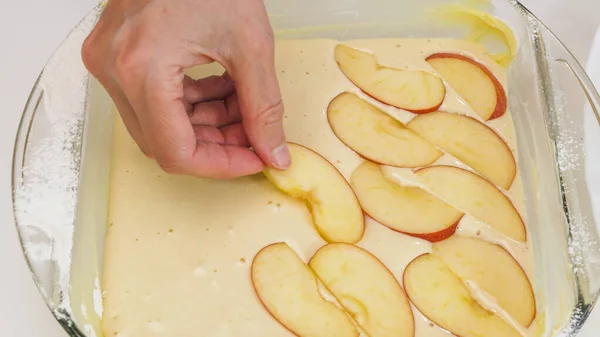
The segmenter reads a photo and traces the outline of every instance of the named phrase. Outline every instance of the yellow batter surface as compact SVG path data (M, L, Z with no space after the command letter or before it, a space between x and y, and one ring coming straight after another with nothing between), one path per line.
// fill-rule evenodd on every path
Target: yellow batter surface
M255 254L263 247L275 242L287 242L305 262L325 243L315 230L306 205L281 193L261 174L232 181L221 181L168 175L140 152L119 120L115 129L110 200L110 211L103 273L104 305L103 329L106 337L197 337L284 337L293 335L275 320L260 303L250 282L250 265ZM276 66L285 105L285 130L289 141L299 143L319 153L335 165L347 180L362 159L335 136L327 121L325 110L330 101L342 91L354 92L405 123L416 115L380 104L367 97L343 75L334 59L334 48L338 42L331 40L279 40L276 44ZM344 44L374 52L381 64L401 69L416 69L435 72L423 57L436 52L455 52L470 55L484 64L504 83L504 72L479 45L459 40L413 39L377 39L344 42ZM358 244L378 257L400 281L405 267L413 258L432 250L429 242L399 233L367 218L365 235ZM459 226L459 235L480 235L507 248L517 259L531 279L531 263L527 245L506 241L466 214ZM510 111L505 115L486 124L502 135L514 153L516 146ZM417 337L440 337L450 335L429 321L413 307ZM450 88L440 110L477 116ZM519 211L523 212L521 183L517 177L508 193ZM404 181L411 181L412 170L385 168L388 177ZM436 163L465 167L446 153ZM194 72L197 77L219 72L215 67L205 67Z

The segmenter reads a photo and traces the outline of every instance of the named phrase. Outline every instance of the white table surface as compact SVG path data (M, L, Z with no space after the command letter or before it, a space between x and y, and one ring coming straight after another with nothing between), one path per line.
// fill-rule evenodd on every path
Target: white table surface
M20 249L11 209L10 178L12 149L20 114L32 85L45 62L66 34L95 4L97 0L0 0L0 183L0 258L0 334L4 337L63 337L67 336L47 309L30 276ZM600 0L522 0L525 4L563 40L581 62L585 64L595 32L600 22ZM596 310L581 333L580 337L597 337L600 330L600 310Z

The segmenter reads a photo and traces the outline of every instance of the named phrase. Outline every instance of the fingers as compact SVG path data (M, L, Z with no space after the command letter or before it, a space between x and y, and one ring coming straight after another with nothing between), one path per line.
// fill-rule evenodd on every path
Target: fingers
M107 90L113 101L129 134L136 143L142 152L149 157L153 157L147 145L136 115L128 100L120 90L116 90L106 85Z
M197 175L219 179L229 179L259 173L264 169L264 165L260 158L249 148L230 145L223 145L211 143L199 143L194 154L191 165L195 168L194 171Z
M182 82L184 78L182 67L170 67L166 65L155 65L143 68L151 70L142 75L135 73L136 68L122 69L119 77L120 83L131 104L132 108L136 111L140 126L149 148L158 164L166 171L170 173L188 173L191 158L196 148L196 141L194 131L187 115L183 101L183 87Z
M211 143L225 145L233 145L243 147L248 147L249 143L242 124L238 123L219 128L221 129L212 126L200 125L193 126L196 136L196 141L203 143Z
M240 123L236 124L229 125L220 129L223 135L225 145L235 145L245 147L249 147L250 145L248 138L247 138L243 124Z
M138 113L139 123L154 157L157 162L166 172L178 174L187 174L222 179L228 179L257 173L263 170L264 165L260 159L253 151L246 147L248 143L242 128L239 124L227 126L220 130L215 127L192 126L183 102L183 75L154 73L150 72L143 90L133 90L127 93L129 97L133 97L132 106ZM198 143L197 134L203 141ZM128 88L137 88L134 84ZM158 67L154 69L166 69L163 67Z
M239 99L240 109L248 137L252 146L264 162L269 166L281 169L288 168L291 163L291 158L287 147L283 129L283 105L276 80L272 78L264 72L260 72L257 70L249 70L236 80Z
M82 48L82 57L85 65L96 77L114 85L111 95L130 134L144 152L151 156L166 172L217 178L231 178L260 172L264 167L263 160L273 165L273 149L284 142L282 132L270 132L268 127L251 127L254 136L250 140L240 120L249 119L253 126L266 119L259 115L269 115L268 111L275 111L275 117L281 109L270 109L269 105L279 106L279 94L272 95L273 85L267 87L266 101L256 95L262 88L250 88L274 80L272 68L266 81L257 80L260 71L253 70L251 77L256 79L242 81L244 105L237 106L237 100L228 100L235 90L232 80L226 74L195 81L184 76L183 68L217 61L224 65L229 61L221 55L237 54L239 59L245 58L244 48L235 48L233 30L248 31L243 39L252 43L256 24L269 26L265 10L260 11L262 1L228 1L225 7L221 1L111 1ZM240 77L245 77L246 70L252 68L249 60L238 68ZM236 16L222 15L218 10L229 6ZM261 52L257 50L247 57L254 62L255 58ZM245 21L255 22L254 26L246 29ZM249 148L251 140L259 155ZM265 131L275 136L260 136ZM264 62L272 64L272 57ZM259 9L258 15L254 15L255 8ZM221 103L206 103L215 100Z
M239 98L240 109L248 138L253 148L263 161L269 166L281 169L289 167L291 159L284 135L283 124L283 105L274 68L274 55L272 39L261 42L245 42L246 46L240 47L240 52L232 54L230 73L236 84L236 91ZM253 39L262 41L260 36Z
M235 94L226 98L225 102L219 101L212 101L195 104L189 114L190 121L194 125L210 125L220 127L241 121L242 119L236 95Z
M235 88L234 82L231 79L227 73L226 73L221 76L210 76L202 79L194 80L187 76L184 77L183 84L184 92L183 96L185 101L191 104L219 99L229 96L234 92Z

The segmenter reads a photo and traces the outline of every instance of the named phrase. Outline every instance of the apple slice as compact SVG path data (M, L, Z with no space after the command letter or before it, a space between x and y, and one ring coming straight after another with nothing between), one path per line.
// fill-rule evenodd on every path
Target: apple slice
M318 277L344 308L370 337L413 337L415 329L412 310L405 293L394 276L382 262L370 253L363 249L352 245L340 243L324 245L315 254L309 264Z
M525 242L527 238L525 228L521 217L512 203L501 191L488 181L476 174L458 167L446 166L430 166L416 171L415 173L430 190L434 194L455 207L469 214L490 226L499 232L516 241Z
M425 113L436 110L441 106L446 93L443 81L438 77L425 71L403 70L387 67L378 64L374 55L342 45L337 45L335 49L335 59L340 69L347 78L367 94L384 103L416 113Z
M439 73L449 86L453 88L471 107L483 120L491 120L500 117L505 113L507 106L507 100L504 88L500 82L485 66L470 58L459 54L447 53L436 53L426 58L426 61Z
M463 213L422 189L417 187L403 186L386 179L380 167L373 163L365 161L353 172L350 181L351 185L355 192L364 211L375 220L388 227L399 232L424 239L433 242L444 240L455 232Z
M327 337L331 336L358 337L359 333L348 315L334 304L323 299L318 289L318 280L313 272L286 243L276 243L265 247L258 252L251 265L251 280L257 296L264 306L275 319L294 334L301 337Z
M412 303L427 317L433 322L457 336L468 337L521 337L520 333L514 328L505 322L498 316L482 307L472 297L469 291L460 279L438 258L430 254L424 254L411 261L404 271L403 280L405 290Z
M407 127L427 140L472 168L493 183L505 189L510 187L516 174L516 162L510 149L500 136L487 126L471 117L445 112L433 112L428 114L417 116L408 123Z
M352 93L344 92L335 97L327 107L327 115L330 126L338 138L346 145L365 158L378 163L399 167L419 167L429 165L438 159L443 154L431 144L409 129L403 124Z
M279 170L271 168L266 168L263 173L276 187L292 197L305 200L310 210L316 229L323 239L329 242L357 243L362 237L364 232L364 216L357 198L349 184L341 174L332 164L319 154L301 145L293 143L288 143L292 159L292 165L286 170Z
M536 313L535 299L532 287L526 274L516 260L504 249L500 246L476 239L454 236L442 242L434 243L433 248L433 254L441 259L457 277L463 280L470 280L477 284L479 288L495 298L497 304L522 326L527 327L532 323Z

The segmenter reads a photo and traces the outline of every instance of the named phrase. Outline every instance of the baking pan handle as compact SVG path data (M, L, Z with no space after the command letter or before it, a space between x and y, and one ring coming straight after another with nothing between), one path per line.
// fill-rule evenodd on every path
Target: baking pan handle
M582 67L578 62L569 63L566 59L559 58L554 60L563 64L574 74L582 88L588 100L592 110L594 114L598 124L600 127L600 96L597 91L594 85Z

